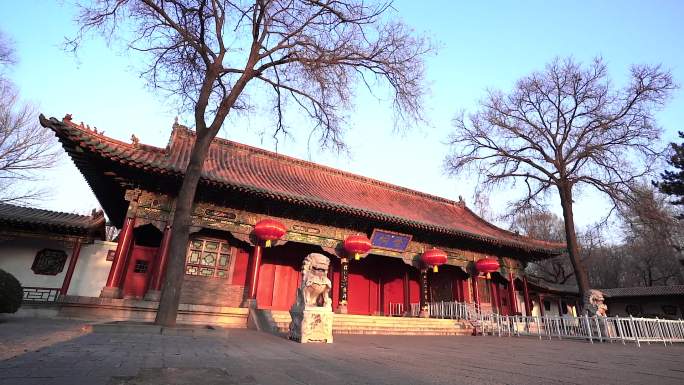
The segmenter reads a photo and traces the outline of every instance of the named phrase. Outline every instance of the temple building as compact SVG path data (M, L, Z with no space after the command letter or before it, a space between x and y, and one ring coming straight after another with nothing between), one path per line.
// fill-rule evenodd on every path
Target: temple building
M445 302L471 303L481 309L504 314L531 314L534 303L528 291L524 268L527 262L557 256L565 251L565 245L532 239L501 229L480 218L461 201L454 201L219 138L212 142L196 195L181 298L182 304L286 310L294 303L302 259L311 252L323 253L332 260L330 278L333 283L333 308L336 312L363 315L416 315L430 303ZM157 301L162 288L174 205L195 136L192 130L175 123L167 147L163 148L142 144L134 137L131 143L115 140L72 120L70 114L61 120L40 116L40 124L53 130L94 193L112 224L121 229L108 276L101 281L100 297Z
M115 249L116 244L105 241L105 218L103 212L93 210L91 215L83 215L64 213L0 203L0 268L14 275L20 282L24 290L24 300L35 302L55 302L62 296L97 296L111 264L107 259L108 252Z

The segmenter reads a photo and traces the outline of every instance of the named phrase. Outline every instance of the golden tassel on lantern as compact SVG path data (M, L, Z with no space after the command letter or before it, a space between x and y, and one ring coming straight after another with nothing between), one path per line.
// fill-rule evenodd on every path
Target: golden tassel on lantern
M433 273L437 273L438 271L438 265L434 265L433 268Z
M361 260L360 259L360 255L359 253L355 253L354 255L354 259L357 261Z
M271 240L266 240L265 243L265 247L271 247Z

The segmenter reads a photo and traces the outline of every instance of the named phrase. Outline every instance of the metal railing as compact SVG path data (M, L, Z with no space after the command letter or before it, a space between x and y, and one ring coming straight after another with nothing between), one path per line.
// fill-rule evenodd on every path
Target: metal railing
M28 302L56 302L59 297L60 288L34 287L23 287L23 301Z
M474 303L451 302L436 302L427 304L430 318L457 319L464 319L473 320L478 319L480 312ZM418 317L420 312L420 303L411 303L407 312L403 303L389 303L390 316Z
M678 343L684 343L684 320L669 320L654 318L580 316L581 317L563 316L544 316L540 317L524 316L505 316L496 314L481 315L476 322L478 331L484 335L513 336L535 336L541 339L564 338L583 339L592 342L596 341L621 342L634 342L638 347L643 342L649 343L654 342L667 344Z

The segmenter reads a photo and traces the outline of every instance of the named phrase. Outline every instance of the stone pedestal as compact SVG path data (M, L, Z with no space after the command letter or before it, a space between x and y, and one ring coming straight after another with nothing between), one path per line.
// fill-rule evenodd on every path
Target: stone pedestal
M257 309L257 301L256 299L246 298L248 299L244 299L240 306L240 307L247 308Z
M161 291L159 290L148 290L145 295L144 298L145 300L150 301L160 301L161 293Z
M105 298L122 298L122 292L121 288L117 287L108 287L106 286L102 288L101 292L100 297Z
M293 308L290 312L292 320L290 327L290 331L289 338L300 343L316 342L323 343L333 343L332 329L334 314L329 307L312 307L308 306L301 310Z
M347 314L348 312L347 304L345 303L341 303L337 305L336 313L341 314Z

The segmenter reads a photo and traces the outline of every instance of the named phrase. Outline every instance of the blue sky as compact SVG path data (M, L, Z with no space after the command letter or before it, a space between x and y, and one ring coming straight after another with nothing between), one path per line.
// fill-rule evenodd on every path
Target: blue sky
M438 53L427 60L427 71L431 92L426 104L428 123L399 134L393 131L391 108L386 101L379 101L360 91L346 138L352 152L348 158L307 147L308 129L293 129L294 138L278 144L279 152L451 199L462 195L471 206L475 180L471 178L449 179L444 174L440 165L448 150L444 142L452 129L451 120L458 110L473 111L487 88L509 90L517 79L535 70L539 70L556 56L572 56L584 63L599 55L606 61L614 84L621 85L633 63L660 63L671 70L677 83L684 84L683 1L468 1L396 1L395 6L398 16L417 31L429 35L440 47ZM181 115L181 123L191 124L191 120L168 104L163 95L146 89L136 70L140 57L115 47L109 47L99 38L88 39L77 59L60 49L65 36L73 36L76 26L73 21L75 10L70 1L0 1L1 30L15 41L19 63L8 72L24 99L35 104L43 114L60 118L68 113L118 139L128 140L133 132L143 143L166 146L174 116ZM73 212L86 212L99 205L86 183L68 158L64 156L59 165L45 174L43 184L52 188L52 195L39 204L45 208ZM273 150L275 145L269 134L270 123L258 117L271 113L265 104L255 115L235 122L220 133L222 137ZM675 139L677 130L684 130L684 93L678 90L666 108L658 113L667 141ZM597 221L604 206L595 195L585 194L576 198L577 223L581 226ZM492 194L490 201L496 212L506 208L506 192Z

